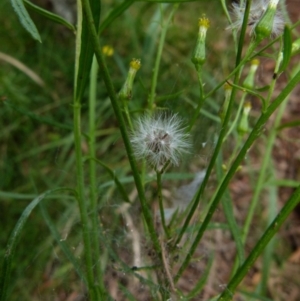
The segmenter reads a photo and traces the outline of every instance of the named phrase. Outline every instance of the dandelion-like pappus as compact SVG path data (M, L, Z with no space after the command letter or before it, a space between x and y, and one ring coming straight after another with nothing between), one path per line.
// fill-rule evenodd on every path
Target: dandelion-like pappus
M131 136L131 140L134 150L135 155L139 159L145 158L150 165L156 170L159 171L169 162L174 165L178 165L182 155L189 153L191 148L190 137L185 131L182 120L177 114L173 115L161 114L152 115L154 116L145 115L141 117L135 122L134 127L135 129Z

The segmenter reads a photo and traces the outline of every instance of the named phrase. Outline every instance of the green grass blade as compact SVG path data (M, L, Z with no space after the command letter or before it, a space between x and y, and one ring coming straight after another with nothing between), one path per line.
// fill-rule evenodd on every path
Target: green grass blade
M225 216L236 245L237 252L239 264L240 267L244 261L244 249L242 240L241 236L241 232L234 215L233 201L229 192L227 188L225 192L224 191L224 196L221 201ZM224 175L223 176L222 165L222 157L220 152L216 163L217 169L217 175L219 182L221 182Z
M48 118L42 117L31 112L23 108L19 105L16 105L14 104L10 101L5 101L4 104L15 110L23 115L28 116L28 117L41 123L47 124L55 127L61 129L72 131L73 127L72 125L71 125L60 123L52 119Z
M269 242L279 230L279 229L287 218L298 204L299 204L300 200L300 186L297 188L276 217L252 250L248 257L243 264L236 273L227 286L217 301L228 301L232 300L235 289L245 276L256 260L265 248Z
M52 235L55 239L57 243L60 247L65 255L68 259L73 265L78 275L85 284L86 285L87 285L87 281L83 271L82 271L78 262L65 242L62 240L60 235L52 221L43 203L40 203L40 208L44 219Z
M38 31L34 23L30 17L24 5L23 0L11 0L12 7L13 7L22 25L31 35L34 39L40 42L42 42Z
M27 0L24 0L25 6L31 9L37 13L49 19L50 20L62 25L69 29L75 33L76 31L76 30L73 24L70 23L60 16L50 12L34 4Z
M202 276L196 285L188 295L188 300L189 300L197 296L202 290L207 281L212 265L214 259L214 255L210 256L207 266Z
M59 188L57 189L49 190L35 198L24 210L15 227L11 234L6 247L6 251L4 257L4 261L2 269L0 284L0 301L5 301L6 299L7 289L10 282L11 266L14 255L15 249L19 238L26 222L33 209L44 199L51 193L64 190L68 190L74 192L74 190L69 188Z

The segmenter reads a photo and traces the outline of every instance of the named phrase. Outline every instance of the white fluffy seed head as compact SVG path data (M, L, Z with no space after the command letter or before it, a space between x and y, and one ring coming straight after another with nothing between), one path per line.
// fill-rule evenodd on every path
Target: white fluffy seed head
M269 4L269 0L254 0L251 6L248 21L248 25L250 29L250 35L253 35L256 26L263 16L267 9ZM245 1L242 6L240 3L232 3L232 10L231 14L234 21L228 28L240 30L242 25L246 6ZM277 8L273 23L271 37L275 37L279 35L283 32L284 25L284 21L281 13Z
M136 157L139 159L145 158L150 165L156 170L160 170L168 162L174 165L178 165L182 155L190 152L191 146L190 137L189 135L182 126L182 119L176 114L171 116L161 113L151 116L145 115L137 119L134 125L134 131L131 135L131 140Z

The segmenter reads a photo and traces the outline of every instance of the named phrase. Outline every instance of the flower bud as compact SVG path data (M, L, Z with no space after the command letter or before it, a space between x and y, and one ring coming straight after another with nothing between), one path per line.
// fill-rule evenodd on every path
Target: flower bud
M248 74L245 79L243 83L243 86L250 89L254 87L254 80L256 72L258 68L259 64L260 63L258 59L253 59L251 62L250 70L249 70Z
M210 25L210 23L209 19L204 16L206 15L203 15L199 20L199 29L197 43L192 57L192 61L196 67L196 68L204 64L206 57L205 48L206 32Z
M239 125L237 129L239 134L242 136L247 133L249 132L249 125L248 120L249 114L251 110L252 107L250 102L245 102L241 118Z
M300 38L296 40L292 43L292 55L294 55L298 53L300 49Z
M119 95L120 99L129 101L132 97L132 89L134 80L136 73L140 68L141 67L141 63L139 59L132 59L130 63L130 66L127 77L123 86L119 93Z
M254 31L256 36L256 40L259 42L266 38L270 37L272 35L277 35L281 32L279 32L279 28L280 26L282 32L283 27L283 23L282 19L275 18L277 11L277 5L279 1L280 0L270 0L266 9L266 11L261 18L257 24ZM281 24L278 26L273 22L275 21Z
M222 106L221 107L219 111L219 116L222 122L224 122L225 117L228 107L230 99L232 88L228 83L224 84L225 99Z

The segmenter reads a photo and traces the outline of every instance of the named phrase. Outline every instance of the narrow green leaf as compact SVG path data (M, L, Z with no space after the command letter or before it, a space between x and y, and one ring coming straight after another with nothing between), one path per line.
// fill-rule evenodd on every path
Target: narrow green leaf
M90 73L91 66L93 57L94 51L92 40L90 32L88 28L88 23L87 19L83 15L81 5L78 7L81 11L78 12L78 25L76 45L77 50L76 59L76 67L75 90L75 96L77 101L81 101ZM97 30L99 27L101 7L101 2L97 1L89 0L91 8L93 15L93 20Z
M197 296L202 290L207 281L212 265L214 259L214 255L213 253L210 257L205 270L201 277L195 286L188 295L188 300L189 300Z
M284 71L285 71L289 64L292 52L292 40L291 31L289 27L289 26L286 25L284 29L283 38L283 57L281 66L278 72L279 74Z
M34 39L39 41L40 42L41 42L41 38L37 29L34 23L30 17L24 5L23 0L11 0L12 7L13 7L22 25L31 35Z
M87 285L87 281L83 271L82 271L78 262L71 251L68 246L65 242L66 241L62 240L60 235L52 221L43 203L40 203L40 208L44 219L52 235L55 239L57 243L60 247L65 255L68 259L73 265L78 275L83 282Z
M32 112L25 109L18 105L18 106L14 104L10 101L6 101L5 104L6 105L15 110L21 114L39 122L46 124L62 129L72 131L73 127L72 125L71 125L60 123L52 119L48 118L42 117L33 113Z
M2 271L0 283L0 301L5 301L6 299L7 290L9 283L11 283L10 277L11 271L11 266L15 251L17 243L22 231L25 224L29 216L34 208L44 199L51 193L64 190L68 190L74 192L74 190L69 188L59 188L57 189L49 190L35 198L24 210L15 227L11 234L6 247L6 251L4 257L4 262L2 267Z
M76 30L73 24L70 23L60 16L50 12L34 4L27 0L24 0L25 5L37 13L55 22L64 26L69 29L75 33L76 31Z
M100 33L120 15L128 8L130 7L133 2L135 2L135 0L124 0L124 1L115 7L109 14L102 23L99 29L99 31Z

